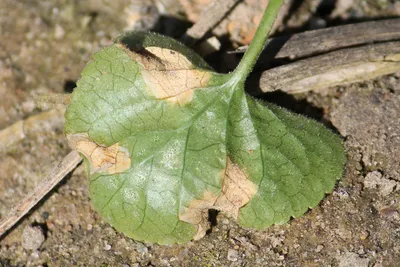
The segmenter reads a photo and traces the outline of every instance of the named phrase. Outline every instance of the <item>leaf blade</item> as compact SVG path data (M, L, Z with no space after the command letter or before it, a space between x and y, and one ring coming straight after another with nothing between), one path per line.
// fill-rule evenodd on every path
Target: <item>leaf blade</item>
M213 73L204 62L182 45L171 39L152 34L140 34L135 37L125 36L118 39L115 44L98 52L84 70L66 113L65 131L72 147L84 154L90 180L90 194L95 210L116 229L137 240L164 244L181 243L202 237L208 228L207 209L219 209L236 219L245 227L262 228L275 223L282 223L305 212L311 206L315 206L327 191L332 190L336 180L341 176L344 162L344 151L340 139L322 126L312 121L290 113L273 105L258 102L244 93L244 85L231 80L231 76ZM175 88L170 85L183 86L181 81L176 82L176 70L181 68L197 77L209 77L206 82L197 83L194 87ZM170 87L161 96L153 89L154 80L147 75L150 69L160 88ZM334 164L335 170L316 171L325 161ZM190 98L180 98L176 96L191 90ZM128 40L127 47L136 51L131 51L121 46L121 40ZM86 143L78 145L76 141L83 136ZM312 194L305 192L312 186ZM323 180L319 174L327 175ZM337 152L328 154L330 149ZM165 50L156 50L157 46ZM339 159L332 160L333 155Z
M269 103L264 104L268 109L250 97L246 97L250 105L249 110L253 111L252 117L256 119L261 130L273 129L271 134L259 134L262 141L260 150L261 160L268 168L263 168L263 178L259 183L259 195L248 203L246 207L242 208L239 220L240 224L246 227L257 228L264 228L273 224L281 224L286 222L292 217L297 217L303 214L309 208L315 207L326 194L332 191L336 181L342 177L345 160L345 155L341 139L323 126L315 121L299 116ZM271 135L273 142L267 140ZM263 207L268 207L265 213ZM264 122L269 119L269 124ZM267 125L267 129L263 129Z

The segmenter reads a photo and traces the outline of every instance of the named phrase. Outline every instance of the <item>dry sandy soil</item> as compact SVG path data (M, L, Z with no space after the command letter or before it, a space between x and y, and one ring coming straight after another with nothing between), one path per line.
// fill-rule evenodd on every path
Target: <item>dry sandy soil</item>
M344 137L348 160L344 177L337 185L333 193L329 195L314 209L284 225L271 227L262 231L244 229L220 213L212 231L202 240L181 245L162 246L134 241L117 232L100 218L91 208L88 195L88 182L82 166L78 167L5 237L0 240L0 266L251 266L339 266L343 267L400 266L400 74L394 74L371 81L304 94L295 98L299 112L305 113L331 125ZM56 0L0 0L0 129L42 112L33 99L38 94L70 92L92 53L108 43L122 31L128 29L153 29L176 37L182 34L189 24L186 18L197 20L200 11L211 1L172 1L96 0L78 1ZM38 184L41 179L70 151L62 130L63 121L62 112L52 111L42 122L32 126L23 140L1 152L0 171L0 216L4 217L12 207ZM354 1L301 1L291 8L277 31L287 33L346 23L400 15L399 2L382 0ZM223 42L222 51L213 57L212 65L220 71L229 71L237 61L236 56L226 56L225 51L249 42L261 15L261 7L268 1L248 0L239 5L214 33Z

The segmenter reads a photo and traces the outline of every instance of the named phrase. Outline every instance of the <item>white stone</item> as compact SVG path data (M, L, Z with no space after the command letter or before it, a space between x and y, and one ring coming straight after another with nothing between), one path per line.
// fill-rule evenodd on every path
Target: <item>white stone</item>
M233 249L229 249L228 251L227 258L229 261L237 261L238 259L238 253L237 251Z
M23 230L22 237L22 245L24 249L31 250L37 250L41 245L44 242L45 238L44 234L42 230L39 226L28 226Z

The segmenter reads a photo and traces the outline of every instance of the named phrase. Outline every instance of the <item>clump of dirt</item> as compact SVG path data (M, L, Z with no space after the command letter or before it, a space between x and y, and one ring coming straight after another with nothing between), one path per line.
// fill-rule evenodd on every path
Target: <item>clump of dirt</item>
M340 134L344 137L348 160L345 177L338 183L334 192L326 197L318 207L284 225L271 227L262 231L243 229L228 217L218 214L216 224L203 239L182 245L162 246L137 242L118 233L101 219L91 208L88 195L88 181L82 164L52 192L22 221L0 241L0 266L244 266L396 266L400 260L400 151L400 120L400 75L390 75L377 80L344 87L332 88L320 93L310 93L299 97L324 111L323 119L331 122ZM154 16L167 15L181 18L184 7L177 1L100 1L96 0L82 1L52 0L36 1L2 0L0 15L0 31L2 35L0 54L0 91L4 97L0 102L0 127L4 128L14 122L40 112L32 97L37 93L62 92L77 80L81 71L93 52L106 45L122 30L133 24L150 28L154 26ZM52 131L33 133L9 150L1 151L0 174L0 217L4 216L26 194L33 189L52 167L68 153L69 148L60 126L54 126ZM397 15L398 4L393 1L379 1L379 5L372 5L373 1L353 1L351 7L333 15L332 19L343 18L350 19ZM329 15L320 13L340 9L321 7L318 3L325 2L309 0L298 6L291 17L315 18L314 22L329 21ZM287 18L282 27L283 31L293 30L293 27L308 28L309 18L298 24ZM40 242L27 244L27 229L35 229L29 237L36 236ZM262 1L247 0L241 7L255 5ZM232 41L244 44L242 37L231 34ZM226 26L221 35L236 31ZM233 12L226 21L227 25L236 18ZM185 1L195 4L203 1ZM163 4L149 6L156 2ZM343 6L345 1L337 1ZM138 9L140 5L147 8Z

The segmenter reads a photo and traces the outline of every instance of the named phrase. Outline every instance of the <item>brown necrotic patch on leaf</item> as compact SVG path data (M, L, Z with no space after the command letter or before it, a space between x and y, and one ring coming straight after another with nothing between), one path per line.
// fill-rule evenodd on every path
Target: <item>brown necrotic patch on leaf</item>
M255 194L257 193L258 189L257 185L250 181L244 172L228 158L227 159L226 168L223 173L222 188L220 195L216 195L208 191L204 192L202 198L192 200L189 204L179 215L179 219L197 226L197 231L193 239L197 240L203 237L209 228L208 215L208 209L215 209L223 212L236 220L239 214L239 209L248 203Z
M195 240L201 239L206 233L210 226L208 219L208 210L213 208L215 203L218 198L219 197L210 192L206 191L200 199L195 199L191 201L187 207L185 207L183 212L178 215L180 220L197 226L197 230L195 236L192 238Z
M239 209L249 202L253 196L257 193L258 189L257 185L250 181L245 173L236 165L228 158L222 186L222 193L215 203L215 209L223 211L227 214L235 219L237 219L239 215Z
M210 72L206 70L196 68L188 59L188 58L176 51L170 49L157 47L147 47L139 52L128 50L124 45L120 44L118 45L125 50L129 54L133 60L137 61L141 65L142 69L141 74L152 94L158 99L165 100L182 105L188 103L192 100L194 91L197 88L206 87L211 76Z
M76 150L87 158L90 164L90 174L97 172L106 172L110 174L120 173L125 171L130 168L131 164L131 160L128 151L117 143L107 147L96 143L90 139L86 133L79 133L75 134L66 135L71 148Z

